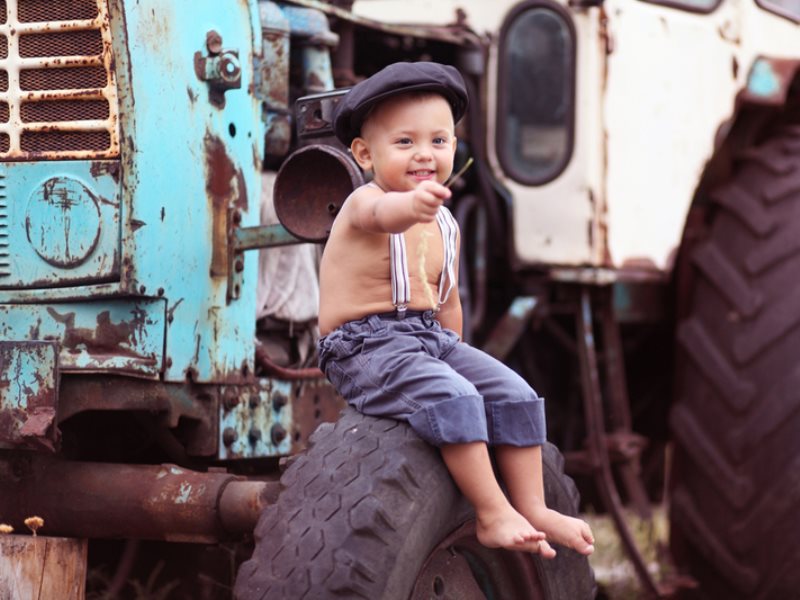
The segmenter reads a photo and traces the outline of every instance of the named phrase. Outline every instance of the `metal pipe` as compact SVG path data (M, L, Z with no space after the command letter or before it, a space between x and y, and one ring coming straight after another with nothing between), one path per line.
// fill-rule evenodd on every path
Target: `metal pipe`
M288 368L279 366L270 359L266 350L260 346L256 346L255 355L256 353L256 364L261 367L265 373L285 380L294 380L315 379L324 378L325 376L321 370L316 367L302 368Z
M0 459L0 515L17 530L24 530L24 519L36 514L44 519L43 533L70 537L143 539L199 543L214 543L252 532L262 510L276 493L277 482L249 481L224 472L194 472L172 465L140 465L76 462L34 454L8 453Z

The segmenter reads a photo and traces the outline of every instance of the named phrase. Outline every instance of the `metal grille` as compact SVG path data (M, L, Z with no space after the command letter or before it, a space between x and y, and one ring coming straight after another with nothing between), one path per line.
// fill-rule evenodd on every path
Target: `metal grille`
M101 33L98 29L88 31L80 31L49 33L19 36L19 55L24 58L31 57L97 55L101 55L103 50Z
M21 71L19 81L21 90L25 91L46 90L60 90L78 88L84 89L88 88L97 89L105 87L107 83L106 70L101 66L96 67L78 67L51 69L45 69L25 70Z
M55 146L65 150L103 150L108 148L110 141L108 132L70 132L48 131L23 132L21 139L21 147L23 151L34 153L46 152Z
M37 122L65 121L96 120L108 119L109 114L109 107L106 101L99 100L89 101L65 100L63 101L45 101L33 103L26 102L22 104L20 113L22 121L26 123ZM2 119L3 111L5 105L5 121L8 120L8 106L0 103L0 119Z
M0 160L76 158L113 158L119 156L118 107L116 80L113 65L107 0L0 0L0 140Z
M97 0L17 0L18 8L18 20L23 23L30 22L39 22L94 19L98 13Z

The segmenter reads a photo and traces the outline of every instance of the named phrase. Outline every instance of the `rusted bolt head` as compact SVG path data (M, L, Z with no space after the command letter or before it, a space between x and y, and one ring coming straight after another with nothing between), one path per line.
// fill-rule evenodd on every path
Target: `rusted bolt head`
M235 389L229 389L224 393L223 400L223 404L226 409L230 410L235 409L239 404L240 398Z
M226 446L230 446L238 440L238 435L235 429L231 427L227 427L223 432L223 442Z
M257 408L260 402L260 399L258 395L254 393L249 396L249 406L252 410L253 409Z
M284 394L278 392L278 393L273 394L272 399L272 403L273 407L276 412L280 411L287 403L288 399Z
M271 438L273 445L277 445L281 443L286 437L287 433L284 427L280 424L277 423L272 426L271 431Z
M241 76L241 67L238 58L233 54L226 52L219 58L219 74L223 81L233 83L239 80Z
M232 216L233 222L237 225L241 223L242 219L242 213L240 209L237 209L233 211Z
M261 430L254 427L249 430L248 436L250 443L254 445L258 443L262 439L262 434Z
M220 34L214 30L209 30L206 35L206 44L208 51L212 54L217 54L221 51L222 47L222 38Z
M237 273L243 272L244 268L244 264L243 260L239 259L237 259L234 264L234 268Z

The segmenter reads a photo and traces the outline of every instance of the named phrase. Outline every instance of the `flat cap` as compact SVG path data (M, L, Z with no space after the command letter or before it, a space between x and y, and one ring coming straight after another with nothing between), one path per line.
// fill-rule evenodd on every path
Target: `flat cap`
M404 93L418 91L429 91L441 94L449 103L452 109L455 123L465 114L468 104L468 96L463 78L457 69L451 66L432 62L398 62L387 66L370 77L356 84L344 97L335 110L333 123L336 136L345 146L349 146L354 138L358 137L365 117L373 106L390 97Z

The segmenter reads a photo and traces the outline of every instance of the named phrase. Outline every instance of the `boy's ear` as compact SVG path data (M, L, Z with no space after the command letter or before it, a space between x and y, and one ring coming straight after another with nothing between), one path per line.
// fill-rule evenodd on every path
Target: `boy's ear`
M372 164L371 156L368 145L364 139L360 137L356 137L352 142L350 147L352 155L357 163L363 170L367 171L371 170Z

